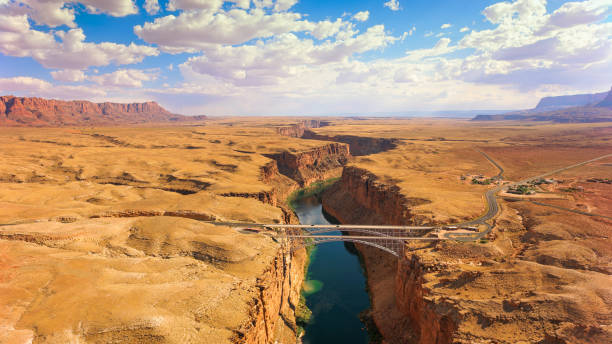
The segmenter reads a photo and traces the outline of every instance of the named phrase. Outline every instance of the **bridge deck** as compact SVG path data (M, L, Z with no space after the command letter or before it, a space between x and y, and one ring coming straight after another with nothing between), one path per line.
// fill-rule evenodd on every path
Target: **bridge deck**
M394 240L398 241L405 240L427 240L431 241L440 240L449 240L445 238L431 237L406 237L386 236L382 237L370 236L362 236L340 235L287 235L288 238L309 238L313 239L322 238L328 239L332 238L339 239L353 239L362 240L366 239L371 240Z

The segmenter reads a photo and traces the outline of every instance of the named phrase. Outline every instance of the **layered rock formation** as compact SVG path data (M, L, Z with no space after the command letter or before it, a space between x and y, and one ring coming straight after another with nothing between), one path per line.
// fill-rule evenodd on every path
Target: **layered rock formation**
M364 259L372 301L372 316L387 343L562 343L606 343L610 335L609 291L606 286L610 279L604 267L610 249L602 250L610 234L609 220L588 217L572 218L573 226L561 225L568 218L547 210L533 211L528 202L519 202L503 206L490 239L499 238L498 244L441 242L435 243L408 243L404 254L399 260L375 248L356 244ZM382 183L372 174L362 169L347 167L340 181L323 195L323 208L343 223L359 223L404 225L423 222L413 219L410 200L399 196L396 187ZM539 235L546 229L547 236ZM572 239L580 237L579 243Z
M473 118L474 121L496 121L515 120L538 121L549 121L557 123L590 123L607 122L612 121L612 91L593 94L585 94L542 98L535 109L492 115L478 115Z
M278 171L284 175L298 182L301 187L307 186L314 181L326 179L334 175L338 175L340 171L339 169L347 163L350 157L349 146L341 143L331 143L307 151L293 152L286 151L278 154L267 155L276 161L278 166Z
M348 166L343 171L340 181L332 186L325 194L323 201L324 208L339 219L346 219L353 223L411 224L422 224L430 222L429 218L421 218L411 213L410 207L430 202L428 200L416 198L409 198L403 195L397 186L384 184L373 174L365 170L352 166ZM338 204L349 204L352 206L336 210Z
M612 108L612 88L607 94L605 98L595 106L599 107Z
M582 94L562 96L545 97L541 99L537 105L534 110L541 112L556 110L569 107L577 107L582 106L593 105L598 103L604 99L608 93L606 92L600 92L602 93L588 94Z
M352 155L355 156L361 156L383 152L395 148L397 144L397 140L395 139L366 137L362 136L345 135L327 136L318 134L310 130L306 130L301 137L307 139L313 139L317 140L339 142L348 144Z
M170 113L155 102L123 104L117 103L94 103L87 101L64 101L39 98L3 96L0 99L0 126L52 126L85 125L131 124L204 120L206 116L189 117Z
M279 135L299 138L303 136L305 131L309 128L319 128L328 125L328 122L324 121L316 120L303 120L296 124L285 126L277 127L276 130Z
M514 113L495 115L479 115L473 118L474 121L512 121L516 120L529 121L535 121L561 123L589 123L612 122L612 109L605 107L572 107L559 110L532 114L533 113Z

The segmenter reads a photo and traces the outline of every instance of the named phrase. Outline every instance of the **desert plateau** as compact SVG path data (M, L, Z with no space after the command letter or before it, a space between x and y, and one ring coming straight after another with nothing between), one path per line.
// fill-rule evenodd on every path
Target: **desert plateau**
M340 178L321 194L323 209L344 224L440 226L477 219L488 208L483 194L495 185L520 180L594 158L608 157L547 177L555 182L538 185L536 195L505 194L498 197L501 210L493 219L491 232L477 242L435 241L426 243L407 241L400 258L365 244L355 244L366 269L371 300L371 316L386 343L515 342L606 342L610 337L611 230L610 185L612 127L608 124L570 124L476 123L472 121L441 119L314 119L302 122L289 118L208 119L204 125L180 126L73 128L0 128L2 155L0 205L2 260L2 339L6 342L195 342L294 343L299 332L295 317L307 259L304 248L289 252L275 234L250 232L223 223L298 223L286 200L293 191L333 177ZM498 176L498 169L487 157L503 167L503 177L486 186L473 182Z
M0 344L612 344L612 0L411 0L0 0Z

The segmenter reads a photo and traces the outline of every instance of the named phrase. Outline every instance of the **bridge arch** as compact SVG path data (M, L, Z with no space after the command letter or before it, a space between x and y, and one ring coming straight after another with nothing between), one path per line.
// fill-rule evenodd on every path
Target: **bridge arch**
M374 230L355 228L324 228L322 229L316 229L312 230L306 229L309 234L322 234L337 231L345 233L346 232L353 232L357 233L368 234L383 237L390 237L394 236L390 233L387 233Z
M365 240L356 239L348 238L336 238L322 239L318 238L310 243L303 242L291 247L290 252L307 246L333 242L347 242L358 243L374 247L384 251L393 255L399 258L401 248L405 243L402 241L396 241L395 249L385 246L381 244ZM374 239L381 240L376 238Z

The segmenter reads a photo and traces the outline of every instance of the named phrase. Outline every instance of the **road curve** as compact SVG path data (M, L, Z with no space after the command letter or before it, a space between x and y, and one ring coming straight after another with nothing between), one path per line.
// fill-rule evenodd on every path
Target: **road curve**
M465 226L482 224L487 226L487 230L471 235L447 233L444 238L462 241L472 241L482 239L491 231L492 227L487 221L496 216L500 208L496 196L498 192L509 187L527 183L531 181L543 178L555 174L593 162L610 157L612 157L612 154L607 154L592 159L561 168L535 176L524 179L520 181L505 185L499 186L489 190L485 193L485 197L488 209L486 213L479 218L469 221L460 223L459 225L465 225ZM487 159L500 169L500 173L498 176L503 174L504 169L485 153L481 152Z

